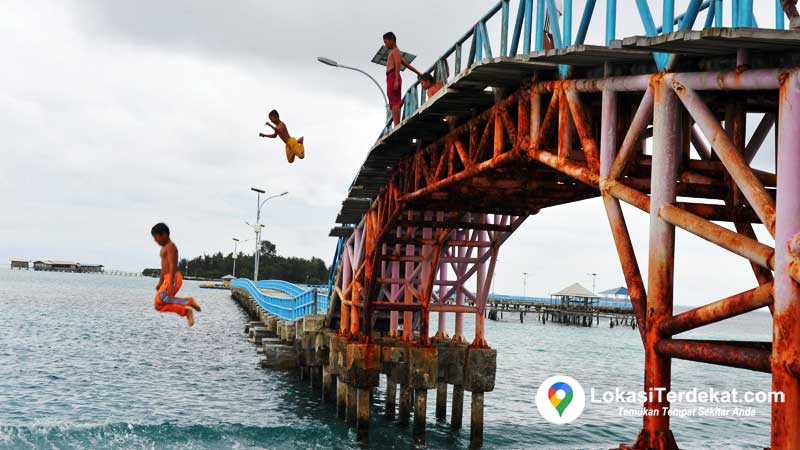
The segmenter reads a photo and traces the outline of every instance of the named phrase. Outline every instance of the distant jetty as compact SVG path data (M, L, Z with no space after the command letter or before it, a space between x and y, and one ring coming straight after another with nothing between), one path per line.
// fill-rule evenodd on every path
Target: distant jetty
M37 260L32 263L33 270L38 271L47 271L77 273L104 273L104 266L97 264L83 264L78 262L49 260ZM12 258L10 264L11 269L29 270L31 267L31 261L26 259Z

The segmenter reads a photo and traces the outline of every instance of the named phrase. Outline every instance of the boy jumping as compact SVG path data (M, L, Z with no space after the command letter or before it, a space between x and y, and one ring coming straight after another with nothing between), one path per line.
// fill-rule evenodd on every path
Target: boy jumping
M400 72L403 65L408 68L419 76L421 73L404 59L396 43L396 35L392 32L388 32L383 35L384 44L390 51L386 66L387 88L387 94L390 107L392 114L394 127L400 123L400 111L402 100L402 80Z
M181 298L175 296L182 285L183 279L181 273L177 270L178 256L177 248L170 238L170 231L166 224L160 222L151 228L151 234L156 242L162 247L160 251L161 263L161 278L156 286L155 309L161 312L173 312L181 316L187 317L189 327L193 326L195 322L192 308L200 312L201 308L192 297Z
M296 156L302 160L304 157L304 136L297 139L291 137L285 123L280 120L279 113L275 110L271 110L268 115L269 119L273 124L266 122L265 124L274 130L274 133L269 135L262 133L259 134L260 137L267 138L273 138L280 137L285 144L285 150L287 159L289 163L293 163Z

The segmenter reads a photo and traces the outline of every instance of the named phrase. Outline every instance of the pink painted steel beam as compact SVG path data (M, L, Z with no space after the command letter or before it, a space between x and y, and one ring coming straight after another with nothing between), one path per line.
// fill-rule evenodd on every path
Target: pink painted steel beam
M776 255L774 313L772 360L772 390L784 392L786 402L772 402L771 449L776 450L800 449L800 378L790 370L791 364L797 361L800 347L800 285L790 277L789 268L793 256L789 250L789 243L800 231L800 126L800 78L796 73L784 80L780 90L777 167L778 184L777 201L777 220L775 229Z

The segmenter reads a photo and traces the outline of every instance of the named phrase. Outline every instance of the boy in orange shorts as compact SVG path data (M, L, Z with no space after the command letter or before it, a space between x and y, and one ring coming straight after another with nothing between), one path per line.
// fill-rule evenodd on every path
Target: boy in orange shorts
M160 222L151 228L151 234L156 242L162 247L160 252L161 262L161 278L156 286L155 309L161 312L173 312L183 317L187 317L189 327L193 326L195 322L193 309L199 312L201 308L192 297L174 297L182 285L183 279L181 273L177 270L178 256L177 248L170 238L170 231L166 224Z
M303 159L304 157L304 136L297 139L291 137L285 123L281 121L279 114L276 110L271 110L268 115L270 121L276 125L273 125L269 122L264 123L268 126L273 129L274 133L269 135L262 133L259 134L260 137L267 138L273 138L280 137L285 144L285 150L287 159L289 163L293 163L296 157Z

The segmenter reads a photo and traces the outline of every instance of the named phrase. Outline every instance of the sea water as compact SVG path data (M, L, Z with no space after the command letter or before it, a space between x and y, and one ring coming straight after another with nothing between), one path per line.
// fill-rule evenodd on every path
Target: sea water
M242 330L248 318L225 290L204 290L195 282L185 281L181 294L195 296L203 308L193 329L188 328L183 317L155 312L152 306L156 280L151 278L0 270L0 448L225 449L361 448L330 405L320 405L320 396L293 373L259 368L255 346L246 340ZM607 320L593 328L538 323L533 313L521 324L518 314L505 314L503 320L486 322L486 339L498 351L496 389L485 395L484 449L607 449L633 441L641 426L641 417L626 417L618 405L587 402L585 412L571 424L557 425L545 421L536 410L535 395L541 383L551 375L566 374L580 382L585 391L641 391L643 379L643 348L638 332L628 327L609 328ZM671 419L673 433L682 449L760 449L769 445L769 404L746 404L753 416L676 416ZM769 374L677 360L673 361L673 389L770 391ZM770 316L759 311L685 335L694 339L770 340ZM469 442L470 393L465 394L464 429L451 434L448 423L434 420L435 390L431 390L428 401L427 449L468 449ZM415 447L409 430L383 418L383 388L374 395L370 448L403 449ZM472 338L472 324L467 321L467 335Z

